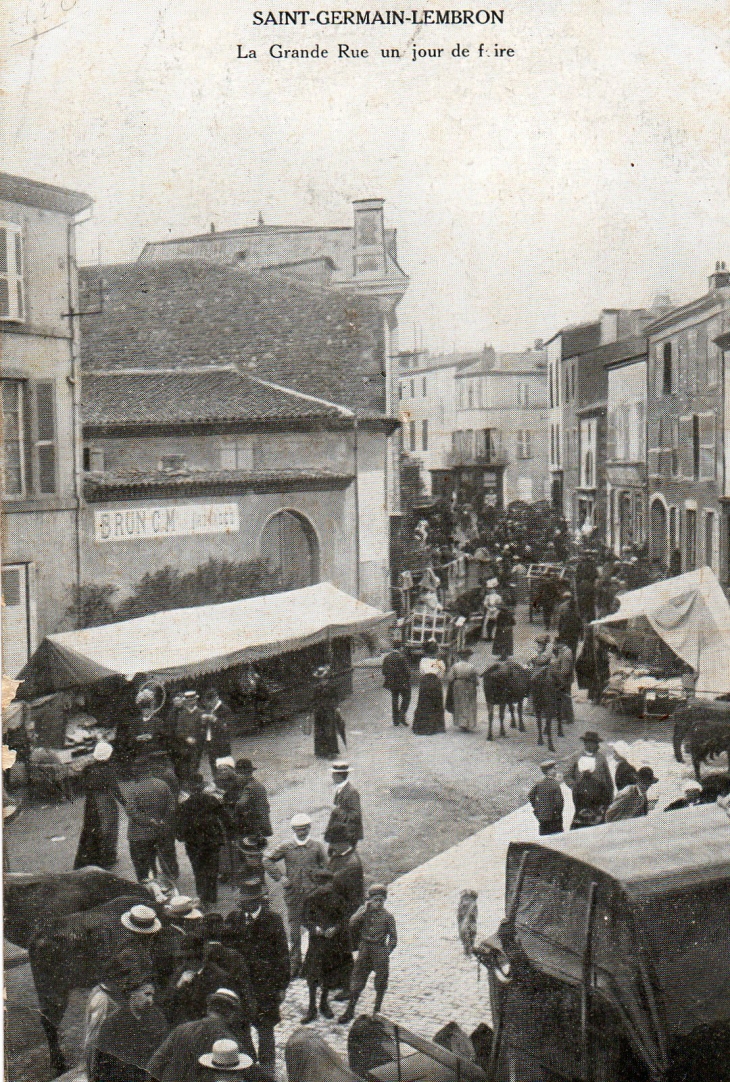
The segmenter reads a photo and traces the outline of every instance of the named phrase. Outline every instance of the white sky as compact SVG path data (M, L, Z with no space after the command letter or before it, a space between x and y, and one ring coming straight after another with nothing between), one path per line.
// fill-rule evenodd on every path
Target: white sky
M266 57L267 45L330 47L342 41L372 49L403 46L414 28L253 28L251 14L265 0L6 0L4 147L1 169L88 192L96 201L94 220L79 234L82 257L109 262L136 258L145 241L254 223L259 210L272 223L350 225L352 198L385 197L387 224L398 229L400 262L412 281L400 310L400 348L411 347L416 324L428 349L521 348L569 323L596 317L602 307L645 305L660 291L679 301L701 294L717 259L730 259L730 49L725 0L505 0L505 25L485 28L426 27L418 45L501 44L517 49L514 59L285 61ZM259 60L236 60L237 43L257 48Z

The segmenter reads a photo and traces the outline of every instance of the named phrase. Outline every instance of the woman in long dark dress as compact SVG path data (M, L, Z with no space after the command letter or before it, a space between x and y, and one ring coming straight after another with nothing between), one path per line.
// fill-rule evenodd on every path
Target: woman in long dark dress
M338 757L339 752L338 735L346 743L342 716L337 707L337 696L329 666L323 666L315 671L314 676L317 682L313 715L314 753L316 757L329 759Z
M123 797L113 768L109 762L112 751L111 745L102 741L96 745L93 753L94 761L85 767L82 776L82 786L86 795L82 828L74 865L75 870L91 864L109 870L117 861L118 805L123 803Z
M308 984L309 1000L308 1010L302 1021L305 1025L317 1017L317 987L321 988L319 1010L324 1018L331 1018L333 1013L328 1001L328 993L335 988L348 986L352 967L352 960L346 916L346 903L344 897L335 889L333 872L320 868L313 873L314 887L305 900L302 920L309 934L308 947L302 973Z
M443 688L442 682L445 675L445 665L438 657L438 645L433 639L424 646L424 655L419 664L419 672L420 676L418 698L413 718L412 730L415 735L431 735L445 731Z

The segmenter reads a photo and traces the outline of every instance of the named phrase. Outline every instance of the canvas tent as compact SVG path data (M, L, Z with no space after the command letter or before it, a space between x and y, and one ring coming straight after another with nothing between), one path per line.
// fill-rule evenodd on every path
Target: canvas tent
M696 689L698 694L716 696L730 691L730 606L712 570L706 567L619 595L620 610L593 623L600 636L621 651L623 640L637 627L649 628L682 660L698 673Z
M46 637L19 675L52 692L94 682L116 675L129 679L140 673L157 676L164 681L209 674L237 665L262 659L375 628L392 617L347 595L330 583L320 583L306 588L215 605L161 612L128 621Z
M730 1021L730 925L726 914L730 882L730 824L724 810L714 805L629 820L541 839L539 843L511 843L507 856L506 911L514 900L514 942L537 972L577 989L587 981L595 996L615 1012L629 1041L654 1078L664 1078L675 1043L704 1027ZM570 1034L562 1027L546 1028L544 1014L529 998L529 980L521 997L518 981L510 989L506 1039L518 1047L539 1048L541 1061L567 1077L583 1077ZM585 954L590 919L590 955ZM589 914L593 883L594 909Z

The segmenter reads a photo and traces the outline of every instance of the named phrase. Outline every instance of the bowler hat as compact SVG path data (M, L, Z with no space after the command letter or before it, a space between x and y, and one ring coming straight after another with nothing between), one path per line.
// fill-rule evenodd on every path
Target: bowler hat
M239 890L239 901L259 901L263 900L263 889L261 881L257 878L252 878L244 881Z
M253 764L251 760L247 758L241 758L235 761L235 768L237 772L244 774L252 773L257 769Z
M598 743L602 742L602 738L594 731L588 730L579 738L584 742L593 742Z

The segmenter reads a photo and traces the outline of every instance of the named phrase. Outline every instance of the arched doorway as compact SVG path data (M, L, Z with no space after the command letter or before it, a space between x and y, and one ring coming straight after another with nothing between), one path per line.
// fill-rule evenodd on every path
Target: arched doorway
M319 546L315 530L307 518L298 512L287 509L275 513L268 521L261 534L259 548L261 558L270 574L275 578L278 589L284 590L295 589L315 584L319 581Z
M652 502L651 509L651 556L665 568L668 564L667 550L668 546L667 521L667 510L662 500L657 498Z

